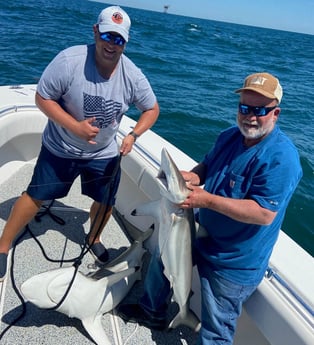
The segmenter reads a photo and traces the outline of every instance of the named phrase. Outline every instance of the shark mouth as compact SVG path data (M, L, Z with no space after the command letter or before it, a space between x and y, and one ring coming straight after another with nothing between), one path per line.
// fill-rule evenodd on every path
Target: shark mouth
M158 173L157 178L161 187L166 191L170 190L169 189L169 185L165 171L160 169Z

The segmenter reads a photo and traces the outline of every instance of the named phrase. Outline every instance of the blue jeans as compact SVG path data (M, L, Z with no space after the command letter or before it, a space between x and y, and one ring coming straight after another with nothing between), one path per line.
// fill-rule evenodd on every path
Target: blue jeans
M202 326L200 331L197 345L229 345L233 344L233 339L236 327L237 320L241 312L243 304L255 290L257 286L250 286L237 284L220 277L216 272L212 271L206 262L198 261L198 270L200 275L202 304L201 315ZM151 259L145 279L144 284L144 294L140 300L140 304L145 311L153 317L158 318L162 318L166 317L167 309L171 295L170 283L163 273L163 267L158 250L156 250Z
M202 262L198 262L198 269L200 277L201 287L201 295L202 299L201 314L202 324L197 345L232 345L237 322L237 320L241 313L243 304L255 290L257 286L237 284L223 278L209 268L207 263Z
M163 265L160 258L160 254L158 249L156 249L151 258L150 262L145 279L144 284L144 293L139 302L141 306L147 313L153 317L158 318L165 318L166 316L167 310L171 296L171 291L170 284L168 280L163 273L164 266Z

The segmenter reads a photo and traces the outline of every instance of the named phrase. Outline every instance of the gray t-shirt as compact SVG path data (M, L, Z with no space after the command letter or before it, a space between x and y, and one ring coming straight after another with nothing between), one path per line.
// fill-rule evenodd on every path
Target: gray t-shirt
M51 152L60 157L89 159L94 158L98 159L114 157L119 153L116 141L116 134L122 117L132 103L142 112L152 108L156 102L156 98L148 81L140 69L135 66L133 62L122 54L114 75L109 79L105 79L98 73L95 63L95 44L70 47L60 52L45 69L37 86L37 91L43 98L55 100L70 114L79 121L92 117L96 117L96 124L100 131L95 139L97 145L90 144L49 119L43 134L43 143Z

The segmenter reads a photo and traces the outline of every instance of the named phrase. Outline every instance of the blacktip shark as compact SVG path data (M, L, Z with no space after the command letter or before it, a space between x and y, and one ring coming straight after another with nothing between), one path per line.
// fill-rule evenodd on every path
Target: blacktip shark
M193 264L192 263L192 243L196 235L196 228L193 209L184 209L177 206L185 200L189 193L185 180L167 150L164 147L161 153L161 163L157 178L160 190L161 199L140 205L133 211L133 215L151 215L159 224L158 243L162 262L164 266L164 273L170 283L173 290L173 294L172 299L179 305L179 311L169 324L168 328L175 328L181 324L185 325L197 332L200 328L200 322L198 318L190 308L189 303L189 299L191 295L192 277Z
M143 243L152 233L154 229L149 229L141 235L139 239L135 240L129 248L118 257L96 271L86 275L78 271L73 284L66 298L59 308L56 310L70 317L75 317L81 320L84 327L96 344L101 345L112 345L104 330L101 323L102 315L114 309L128 293L135 282L141 278L142 257L146 251L143 247ZM24 282L21 287L22 294L30 302L43 309L49 309L55 307L64 295L74 274L75 268L72 266L52 270L35 275Z

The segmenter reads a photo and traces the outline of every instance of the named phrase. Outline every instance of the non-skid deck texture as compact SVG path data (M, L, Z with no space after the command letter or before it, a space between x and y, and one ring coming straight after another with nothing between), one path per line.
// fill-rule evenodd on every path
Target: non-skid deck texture
M55 260L75 258L80 254L84 239L89 230L89 224L88 212L91 201L80 194L79 180L73 186L68 197L54 202L52 210L53 214L59 216L65 221L65 225L61 225L56 222L48 215L43 216L40 222L31 221L30 228L43 246L48 257ZM63 345L71 344L82 345L94 344L78 319L71 318L59 312L40 309L30 303L26 303L26 313L16 324L9 329L0 341L1 345L38 345L42 344ZM196 344L197 335L186 327L180 327L170 332L164 332L156 331L130 323L125 324L114 312L103 315L103 326L112 345L147 345L152 344L165 345ZM18 289L25 280L34 275L51 269L60 267L60 264L47 261L38 245L29 233L25 233L16 247L14 258L13 273L14 283ZM27 164L2 185L0 187L0 233L2 231L4 224L7 219L11 208L18 196L27 186L33 168L32 164ZM23 311L22 304L12 286L11 275L8 276L4 283L0 283L0 298L1 332L17 318ZM102 239L109 251L111 259L123 252L130 244L128 239L117 223L112 217L103 234ZM142 281L138 281L124 301L136 302L142 291ZM87 273L94 262L92 256L88 253L84 258L80 267L80 271ZM149 254L144 255L143 275L145 275ZM62 266L72 265L67 263Z

